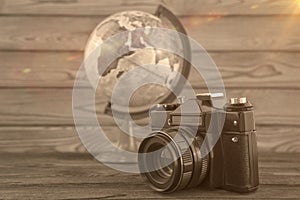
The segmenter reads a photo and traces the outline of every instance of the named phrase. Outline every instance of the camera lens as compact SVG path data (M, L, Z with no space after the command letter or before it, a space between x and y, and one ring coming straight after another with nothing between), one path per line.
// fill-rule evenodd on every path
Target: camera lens
M162 167L158 172L161 174L161 177L168 178L172 175L174 164L173 166L171 153L168 149L164 148L166 149L160 150L160 157L156 157L159 158L156 160L157 164L156 166L159 168L160 167ZM161 166L165 166L163 167Z
M209 157L207 156L203 158L201 156L200 148L203 142L203 138L199 137L193 138L189 131L170 129L164 131L154 132L151 136L142 141L139 150L139 167L142 175L148 183L154 190L162 192L171 192L189 187L194 187L202 183L207 174ZM193 141L191 145L189 145L188 141Z

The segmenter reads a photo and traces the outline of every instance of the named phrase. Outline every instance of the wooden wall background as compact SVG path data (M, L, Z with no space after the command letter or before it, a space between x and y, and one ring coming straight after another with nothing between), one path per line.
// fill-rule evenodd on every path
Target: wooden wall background
M135 9L153 12L158 3L163 3L178 15L192 37L205 47L218 65L224 79L228 96L245 95L254 103L256 110L261 185L258 192L241 196L220 190L212 192L204 189L200 193L196 190L189 191L168 196L168 198L193 198L252 199L299 198L300 108L300 0L141 0L0 0L0 183L0 199L37 198L67 199L130 198L140 199L142 197L161 199L166 197L152 191L142 183L139 175L129 175L109 169L95 161L86 153L77 136L72 118L71 99L72 88L75 75L82 61L83 48L91 31L107 15L127 9ZM203 89L197 82L195 77L191 75L190 80L197 89ZM108 128L114 128L108 123L103 124Z
M300 152L300 105L300 1L292 0L253 0L249 1L239 0L181 0L177 1L167 0L160 1L132 0L117 0L111 1L99 0L0 0L0 6L0 127L0 150L7 152L28 152L35 151L37 147L42 151L74 152L83 149L74 130L71 107L71 96L73 83L76 72L82 61L82 51L89 35L95 26L105 17L110 14L127 9L138 9L153 12L158 3L163 3L179 15L189 34L207 49L219 67L225 82L229 96L238 95L246 95L251 99L256 108L259 150L270 152ZM194 86L199 87L194 77L190 77Z

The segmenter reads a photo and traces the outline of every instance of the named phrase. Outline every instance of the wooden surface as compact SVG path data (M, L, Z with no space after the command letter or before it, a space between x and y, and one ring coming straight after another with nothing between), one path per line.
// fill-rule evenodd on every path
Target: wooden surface
M150 199L233 199L296 199L300 197L300 111L299 107L300 97L300 0L177 0L125 0L0 0L0 158L0 199L139 199L143 197ZM139 176L118 172L108 168L94 160L85 150L77 136L72 117L72 88L77 71L82 61L82 51L89 35L95 26L108 15L120 11L133 9L154 12L157 3L163 3L173 10L180 18L190 35L207 49L219 68L226 86L227 96L245 95L254 103L256 114L261 187L257 192L247 195L240 195L220 190L212 191L204 188L185 191L170 195L163 195L153 192L147 187ZM200 78L192 73L189 79L198 92L204 91L204 85ZM101 124L112 131L118 132L107 116L99 115Z
M74 15L78 16L105 15L125 10L142 10L150 12L155 10L157 4L162 3L172 9L176 14L181 16L192 15L215 15L213 14L227 15L298 15L300 11L295 8L300 4L295 0L288 1L284 0L225 0L227 1L219 0L187 0L183 1L169 0L118 0L111 1L107 0L61 0L57 1L53 0L42 0L38 1L30 0L1 0L0 3L1 13L7 15Z
M182 17L181 19L190 36L196 40L208 51L300 51L299 37L300 33L300 27L296 25L299 21L299 16L230 16L226 17L220 16L202 16L197 15L193 16ZM1 39L0 44L0 50L20 50L43 51L47 50L58 51L79 51L83 49L90 33L100 21L104 19L104 16L81 17L67 16L38 16L2 16L0 22L1 30L0 35Z
M0 171L1 184L0 188L1 198L6 199L30 199L35 198L46 199L289 199L298 199L300 194L299 188L300 182L299 177L300 159L300 154L287 154L261 153L259 159L260 178L261 182L260 188L256 192L249 194L238 194L221 190L210 190L202 187L166 195L154 192L147 187L139 175L128 174L112 170L94 160L88 154L72 153L56 153L52 152L43 154L33 153L10 153L0 154L2 160L5 159L5 163L1 162Z

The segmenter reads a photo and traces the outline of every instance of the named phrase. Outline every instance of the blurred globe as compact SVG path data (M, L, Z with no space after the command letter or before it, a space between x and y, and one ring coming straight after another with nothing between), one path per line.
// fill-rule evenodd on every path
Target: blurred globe
M182 61L180 57L171 53L157 49L152 48L142 43L140 39L131 38L130 32L138 28L157 28L155 27L163 28L164 26L161 19L151 14L139 11L127 11L115 14L105 19L96 27L89 39L85 49L85 59L88 59L92 52L96 50L104 41L117 34L126 31L128 39L133 41L129 47L129 53L118 58L105 71L101 71L101 66L85 65L86 73L90 82L95 76L102 76L99 85L99 89L103 91L101 98L106 98L107 102L111 102L112 93L115 86L118 81L125 73L134 68L145 65L158 65L158 68L151 68L152 73L155 73L165 80L166 80L166 84L171 84L173 77L172 72L178 72ZM148 107L154 104L161 103L162 99L170 92L166 87L155 84L149 84L142 87L135 91L129 103L130 107ZM106 53L111 53L110 47L104 46L100 46L100 56ZM122 102L121 97L119 102L117 103L125 107L127 102ZM120 41L120 43L115 45L124 46L124 43ZM118 90L118 92L126 92L126 88L123 90ZM168 66L166 67L159 67L159 65ZM140 79L143 76L142 73Z

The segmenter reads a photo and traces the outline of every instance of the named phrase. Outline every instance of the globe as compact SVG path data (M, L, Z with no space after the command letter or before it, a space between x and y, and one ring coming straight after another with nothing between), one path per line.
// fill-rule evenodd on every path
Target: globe
M99 64L97 67L90 65L85 66L87 76L90 80L95 76L101 76L98 90L101 90L101 98L105 98L105 101L111 102L113 90L120 78L130 70L145 65L157 65L158 67L148 69L147 73L139 74L141 79L149 73L155 74L166 81L166 83L171 84L174 77L174 72L178 72L182 63L182 59L176 55L159 49L152 48L142 43L141 44L142 39L132 39L133 36L129 32L139 28L163 28L164 24L161 19L149 13L138 11L126 11L124 12L117 13L103 20L93 31L87 43L85 50L85 59L89 59L89 57L100 45L100 56L105 56L104 53L112 53L109 47L101 45L105 41L119 33L126 32L128 41L134 41L129 44L127 42L126 44L130 50L128 54L118 57L105 71L101 71L101 67ZM139 108L146 110L154 104L161 103L170 92L168 88L162 85L150 84L141 87L135 91L129 103L130 109ZM126 106L126 102L120 98L117 103L121 106ZM118 91L122 97L122 92L126 92L126 84L123 84L123 89ZM120 43L115 45L125 46L120 40ZM181 44L177 44L179 49Z
M98 121L106 137L117 149L112 149L110 145L100 144L94 144L91 139L92 146L96 146L101 147L101 160L113 163L125 162L126 163L137 162L136 157L132 158L124 157L116 153L123 150L133 152L137 152L138 147L142 138L147 136L151 131L149 124L149 108L156 104L173 102L176 99L170 89L177 88L180 92L184 84L182 78L178 78L178 73L182 74L186 79L189 72L189 63L180 57L170 52L160 49L155 48L150 44L153 36L165 44L172 44L172 47L183 51L185 58L190 52L190 48L188 41L184 41L179 37L164 37L163 33L159 33L152 34L149 42L146 35L150 35L151 28L162 28L175 29L182 33L186 33L176 16L164 7L159 6L155 15L140 11L127 11L114 14L108 17L98 24L90 36L87 42L84 54L84 67L86 76L91 85L97 85L95 97ZM129 102L121 97L128 95L130 86L139 81L152 78L161 80L159 84L145 84L135 90L132 94ZM117 55L113 62L106 61L113 54ZM118 53L120 49L127 49L126 53ZM140 71L135 74L129 73L138 68ZM113 97L116 92L118 96L117 101ZM142 127L146 127L147 131L140 131ZM117 41L113 38L121 34ZM164 17L163 12L169 17ZM119 113L115 115L115 110Z

